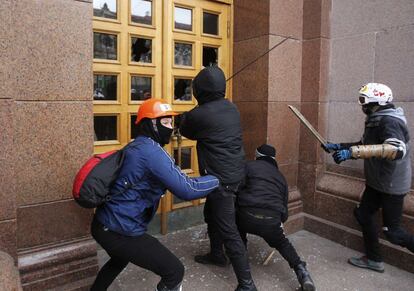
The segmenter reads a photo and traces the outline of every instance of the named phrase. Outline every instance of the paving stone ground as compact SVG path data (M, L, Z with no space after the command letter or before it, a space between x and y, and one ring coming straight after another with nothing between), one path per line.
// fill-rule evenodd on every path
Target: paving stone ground
M300 231L289 236L290 240L296 248L300 255L307 263L318 290L323 291L343 290L348 291L414 291L414 274L405 271L390 265L386 265L386 270L384 274L353 267L347 263L347 258L351 256L360 255L360 253L306 231ZM193 260L194 255L207 252L209 243L206 234L206 226L197 226L158 237L172 252L178 256L185 266L185 276L182 290L189 291L233 291L236 286L236 279L232 270L231 266L224 268L197 264ZM259 291L282 290L300 290L295 274L277 251L267 266L263 266L263 262L272 250L263 240L255 236L249 236L248 252L254 279ZM159 280L158 276L133 265L129 264L109 288L110 291L129 291L134 290L145 291L149 290L154 291L156 285ZM98 253L100 267L109 258L104 250L100 249Z

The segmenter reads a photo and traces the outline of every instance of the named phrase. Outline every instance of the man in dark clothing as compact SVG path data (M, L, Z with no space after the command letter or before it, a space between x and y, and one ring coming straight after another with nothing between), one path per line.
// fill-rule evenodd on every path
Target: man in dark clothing
M236 192L244 180L245 170L244 152L242 144L242 134L240 120L240 115L235 105L225 98L226 83L223 71L216 66L210 66L202 70L195 78L193 82L193 93L198 102L198 106L181 116L180 129L183 136L193 140L197 140L197 149L200 175L212 174L219 178L221 187L211 193L207 198L204 209L205 220L207 224L211 250L208 254L201 256L196 256L195 260L200 263L225 265L227 260L224 254L223 245L231 262L238 281L237 291L256 290L255 286L250 273L250 269L244 245L236 226L234 201Z
M315 287L310 275L306 268L306 263L301 260L293 246L285 236L283 228L283 223L288 219L288 186L283 174L279 171L277 163L275 159L276 152L274 147L264 144L256 149L256 160L248 162L246 166L246 182L244 187L239 191L237 199L237 223L242 239L247 247L247 233L254 234L261 237L268 243L270 247L276 248L289 264L289 265L295 272L303 290L308 291L314 291Z
M324 146L325 151L333 152L334 161L338 164L349 159L364 159L364 172L366 180L366 187L359 206L354 210L354 214L362 229L366 255L359 258L351 258L347 261L354 266L370 269L379 272L384 272L384 266L379 246L378 231L373 217L382 207L384 236L392 243L405 247L414 253L414 236L401 227L401 221L404 198L411 188L411 168L409 135L407 127L407 122L402 108L396 108L391 102L393 98L391 89L387 85L376 83L368 83L359 89L359 103L366 115L365 130L361 141L353 143L343 143L339 144L329 143Z

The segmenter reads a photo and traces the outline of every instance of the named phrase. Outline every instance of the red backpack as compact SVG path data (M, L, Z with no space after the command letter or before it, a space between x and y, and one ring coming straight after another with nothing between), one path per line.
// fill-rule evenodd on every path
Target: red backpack
M72 193L75 200L79 205L85 208L94 208L99 206L105 202L111 200L110 190L112 185L116 179L122 166L125 155L125 148L120 150L116 150L100 154L96 154L85 163L78 172L74 180Z

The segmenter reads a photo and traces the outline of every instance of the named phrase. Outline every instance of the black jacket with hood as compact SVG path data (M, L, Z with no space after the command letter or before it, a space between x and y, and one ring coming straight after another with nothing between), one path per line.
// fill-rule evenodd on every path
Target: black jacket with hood
M196 76L193 82L193 93L198 102L198 106L182 115L180 125L180 131L183 136L193 140L197 140L197 148L200 175L210 174L218 177L222 184L234 184L243 180L245 168L245 156L242 143L242 133L240 121L240 115L236 106L225 98L226 83L224 74L220 68L213 66L204 69Z
M247 162L246 169L246 182L243 188L238 192L237 203L238 208L256 214L267 215L265 216L280 218L283 223L288 219L288 185L283 175L279 170L276 161L270 157L260 157L256 160Z

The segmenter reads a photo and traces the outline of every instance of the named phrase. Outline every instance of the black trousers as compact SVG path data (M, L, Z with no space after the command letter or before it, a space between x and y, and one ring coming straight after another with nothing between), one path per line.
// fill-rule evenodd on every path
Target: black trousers
M166 286L170 289L177 287L182 281L184 274L184 267L180 260L156 239L150 235L146 234L136 237L124 236L109 230L94 219L91 226L91 233L94 238L110 256L110 260L101 268L91 289L93 291L101 290L106 290L118 275L127 265L130 262L138 266L153 272L161 277L160 283Z
M245 247L237 228L235 213L235 195L238 185L233 187L219 188L215 190L208 195L204 208L204 214L210 240L211 254L218 256L223 255L223 244L225 249L226 253L230 260L238 280L251 278L249 265Z
M281 221L281 213L279 217L271 218L257 218L254 213L247 212L242 209L237 209L237 223L240 234L247 248L247 233L253 234L262 237L267 242L269 246L276 249L289 264L292 269L302 262L295 249L288 239L285 236Z
M366 254L368 259L379 262L383 260L380 250L379 239L379 230L374 220L374 216L381 207L382 209L382 213L384 232L386 237L390 242L407 248L414 253L414 236L401 227L401 221L403 209L403 204L405 195L393 195L380 192L366 185L366 187L362 197L360 205L355 209L354 214L362 228Z

